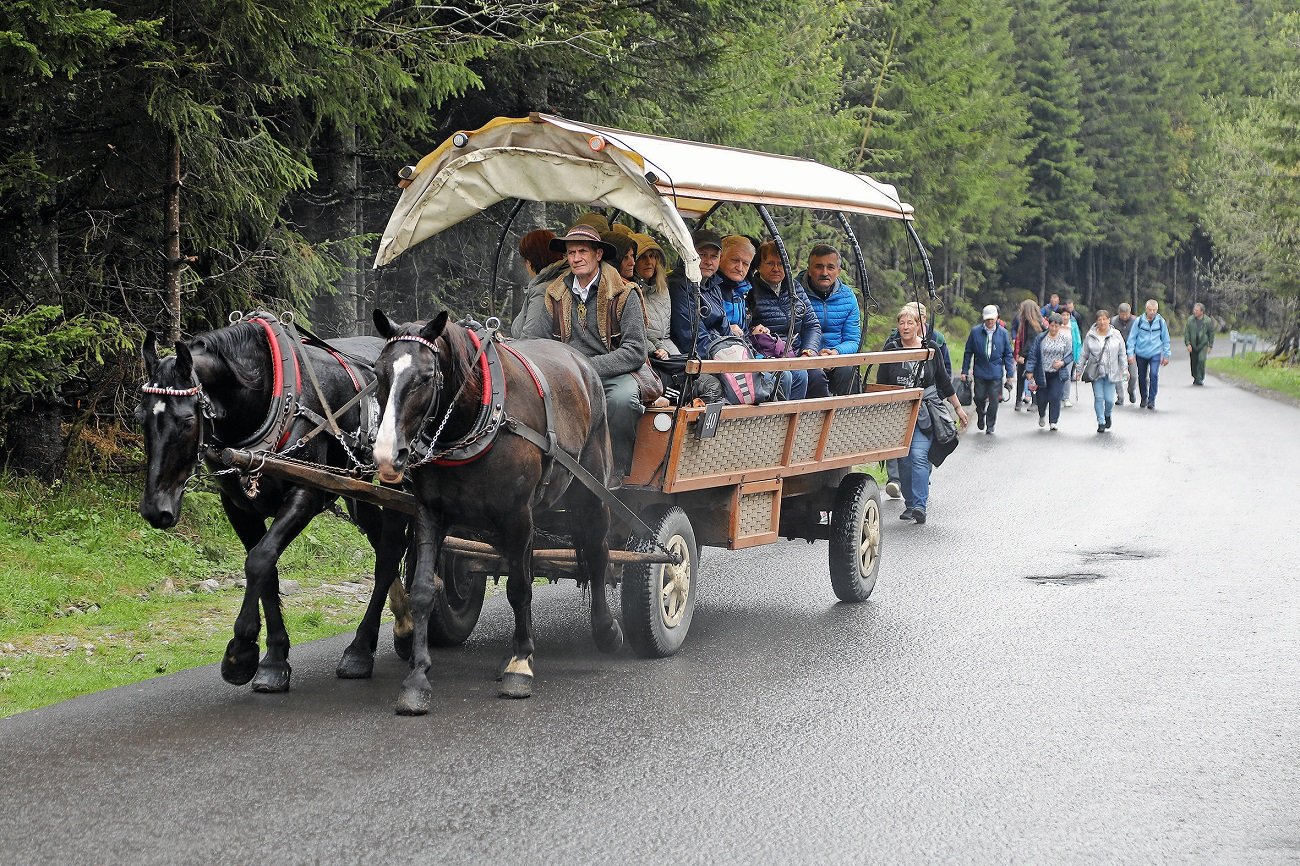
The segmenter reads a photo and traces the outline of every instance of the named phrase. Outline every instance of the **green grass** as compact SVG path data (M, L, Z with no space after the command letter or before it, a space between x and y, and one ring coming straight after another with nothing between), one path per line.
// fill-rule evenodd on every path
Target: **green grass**
M223 516L217 495L201 492L186 495L182 522L170 532L151 529L135 512L140 477L95 479L46 486L29 479L0 474L0 717L79 695L219 660L244 592L234 582L242 577L243 549ZM357 529L329 514L317 518L280 560L280 579L298 581L301 591L284 597L285 614L292 641L299 643L355 628L371 586L362 579L373 572L373 555ZM219 581L215 591L207 591L199 584L208 578ZM364 583L360 589L344 591L339 582Z
M1210 371L1247 382L1259 388L1275 392L1300 401L1300 367L1275 365L1259 366L1261 353L1250 353L1231 358L1209 358L1206 365Z

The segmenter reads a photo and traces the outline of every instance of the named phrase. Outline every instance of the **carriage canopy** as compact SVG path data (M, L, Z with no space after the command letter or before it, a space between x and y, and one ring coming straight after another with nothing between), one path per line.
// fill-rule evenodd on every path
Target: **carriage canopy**
M814 208L910 220L913 208L900 200L893 186L809 160L624 131L536 113L526 118L496 118L477 130L454 134L417 164L380 240L375 266L382 267L413 246L507 198L614 208L642 221L648 229L666 239L682 257L687 275L699 282L698 260L684 218L699 218L721 201Z

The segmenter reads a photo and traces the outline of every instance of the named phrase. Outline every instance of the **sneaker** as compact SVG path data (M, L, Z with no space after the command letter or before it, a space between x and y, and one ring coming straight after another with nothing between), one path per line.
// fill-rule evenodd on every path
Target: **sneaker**
M1106 426L1103 422L1103 424L1098 424L1096 432L1100 434L1106 432Z
M1046 420L1044 416L1040 415L1038 419L1038 424L1039 428L1043 428L1046 424Z
M926 513L924 508L914 508L911 513L912 518L918 525L926 523Z
M1066 399L1062 405L1066 408L1072 408L1073 404L1069 399Z
M890 499L896 500L902 498L901 488L898 482L890 479L885 486L885 494Z
M985 430L985 420L982 415L977 418L977 429L981 430Z
M913 518L914 514L914 509L909 508L903 511L899 516L899 520L909 520Z
M1050 425L1049 430L1052 432L1056 432L1058 428L1057 429L1057 424L1054 423Z
M1104 426L1106 429L1110 429L1112 425L1112 418L1110 415L1106 415L1104 421Z

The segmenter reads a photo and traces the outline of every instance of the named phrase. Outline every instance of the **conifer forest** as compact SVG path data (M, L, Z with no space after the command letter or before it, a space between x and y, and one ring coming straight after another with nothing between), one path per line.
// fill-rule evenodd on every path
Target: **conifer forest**
M1156 297L1178 323L1199 300L1222 325L1257 330L1294 364L1300 291L1300 14L1291 0L476 0L441 4L394 0L7 0L0 12L0 455L18 467L37 458L13 453L20 442L67 440L77 426L128 415L140 374L138 346L148 330L169 342L221 325L232 310L293 310L323 337L363 333L375 305L413 319L437 310L508 317L522 274L510 242L501 286L489 287L498 231L471 226L435 239L392 274L371 271L375 242L397 197L394 176L453 132L536 110L621 128L812 158L892 183L915 209L946 311L953 315L1057 292L1089 310ZM888 237L862 230L884 311L907 292L907 265ZM797 213L788 228L792 254L805 255L822 227ZM570 214L536 206L516 228L561 228Z

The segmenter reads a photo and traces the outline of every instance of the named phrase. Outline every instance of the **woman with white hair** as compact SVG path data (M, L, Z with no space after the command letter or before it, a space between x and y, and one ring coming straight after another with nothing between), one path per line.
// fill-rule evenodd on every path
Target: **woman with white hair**
M926 523L929 498L932 439L932 431L921 427L922 419L920 413L914 430L909 453L899 460L899 473L905 509L899 517L903 520L913 520L918 524ZM968 418L958 400L948 372L939 355L937 345L929 339L924 345L932 350L929 359L885 364L880 365L877 382L883 384L927 388L933 386L939 398L949 403L963 427L968 423ZM906 304L899 312L897 319L897 345L893 348L910 349L922 348L923 323L918 304ZM927 412L923 404L921 413Z

